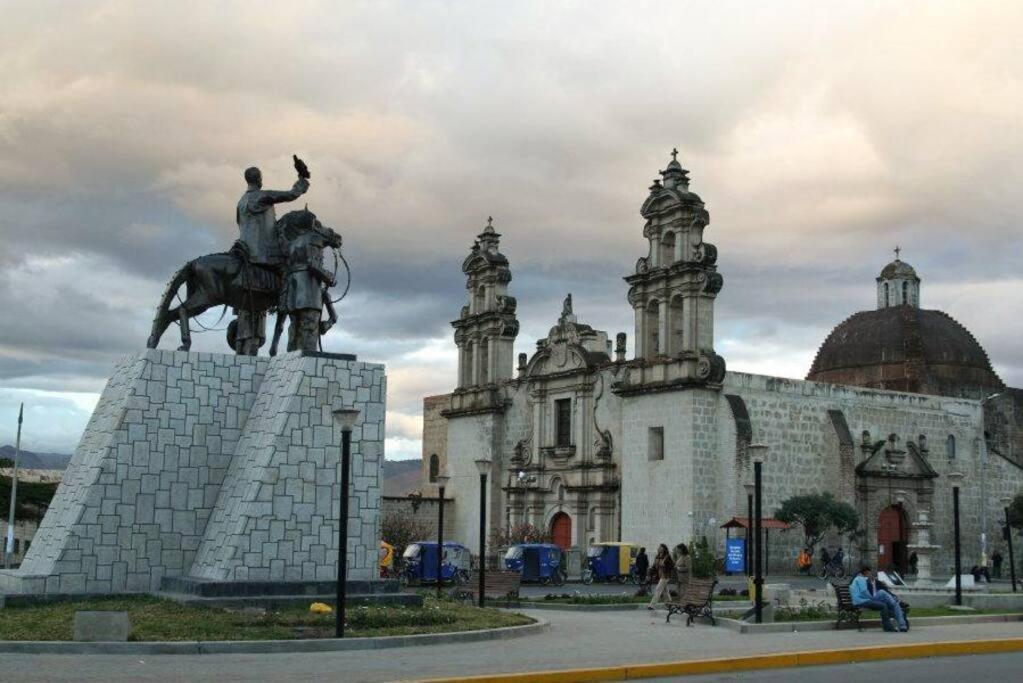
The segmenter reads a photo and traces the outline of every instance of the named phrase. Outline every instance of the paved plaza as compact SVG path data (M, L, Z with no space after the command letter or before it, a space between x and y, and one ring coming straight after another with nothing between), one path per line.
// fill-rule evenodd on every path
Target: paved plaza
M4 654L4 680L33 681L190 681L215 680L221 683L229 681L393 681L506 672L522 672L712 658L769 653L842 648L877 645L1015 638L1023 638L1023 622L921 627L904 634L887 634L877 629L741 635L725 628L700 625L688 628L678 619L666 625L663 611L585 612L525 611L529 615L552 622L548 632L511 640L419 647L398 650L252 655L153 655L149 656Z

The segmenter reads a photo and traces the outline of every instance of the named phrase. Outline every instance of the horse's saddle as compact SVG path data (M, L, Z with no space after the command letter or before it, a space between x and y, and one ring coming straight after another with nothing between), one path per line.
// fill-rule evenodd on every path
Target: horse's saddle
M282 287L282 278L281 269L273 265L253 264L251 260L248 245L239 240L234 243L229 253L239 259L242 264L238 274L231 284L254 293L269 294L278 293Z

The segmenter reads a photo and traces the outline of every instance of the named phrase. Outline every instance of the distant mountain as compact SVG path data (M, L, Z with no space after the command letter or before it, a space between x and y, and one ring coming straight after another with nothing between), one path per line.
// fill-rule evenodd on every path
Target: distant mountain
M403 496L413 490L418 490L421 486L421 469L422 463L421 459L385 461L383 465L383 496Z
M72 455L68 454L48 453L35 453L30 451L22 450L19 457L19 467L27 469L66 469ZM10 445L0 446L0 458L5 458L13 460L15 455L15 447Z

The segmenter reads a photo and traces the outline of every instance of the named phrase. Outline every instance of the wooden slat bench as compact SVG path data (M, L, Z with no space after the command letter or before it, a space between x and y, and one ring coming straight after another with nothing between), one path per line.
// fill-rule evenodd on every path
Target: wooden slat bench
M488 598L518 600L521 582L521 573L514 571L488 570L484 578L484 595ZM453 597L458 600L477 602L478 578L474 576L469 585L457 587L453 593Z
M831 584L835 592L836 598L836 607L837 617L835 629L838 630L842 628L843 622L856 626L857 630L862 630L862 626L860 623L860 618L862 614L863 608L853 605L850 590L851 582L842 584L832 582ZM908 625L908 618L910 606L907 603L900 601L901 606Z
M701 616L709 618L712 625L716 625L712 610L713 591L718 582L716 578L690 578L682 587L682 593L676 601L667 603L668 611L666 622L670 623L670 619L673 614L687 614L686 626L691 626L695 618Z

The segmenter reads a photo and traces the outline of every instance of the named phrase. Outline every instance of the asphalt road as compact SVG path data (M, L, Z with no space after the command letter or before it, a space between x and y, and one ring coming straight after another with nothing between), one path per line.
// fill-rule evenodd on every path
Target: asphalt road
M764 683L788 683L795 680L816 681L826 681L830 683L877 683L882 680L900 683L934 683L972 681L979 683L983 681L1007 682L1020 679L1023 668L1023 653L1006 654L857 663L838 665L769 670L687 677L652 679L647 681L681 681L685 683L712 683L738 681Z

